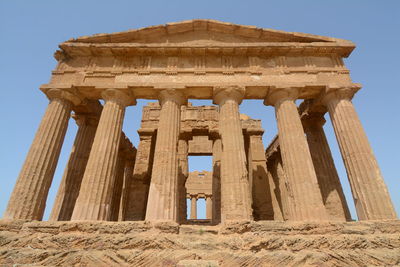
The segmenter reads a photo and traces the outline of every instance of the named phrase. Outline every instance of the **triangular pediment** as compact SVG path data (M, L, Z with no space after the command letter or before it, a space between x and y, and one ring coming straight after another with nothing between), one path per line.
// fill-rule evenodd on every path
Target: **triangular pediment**
M309 43L322 42L346 44L353 44L346 40L309 34L290 32L268 29L258 28L254 26L247 26L222 22L213 20L190 20L180 22L148 27L144 28L108 34L98 34L90 36L85 36L69 40L65 43L92 43L96 44L113 43L127 43L150 44L182 44L195 45L204 44L243 43Z

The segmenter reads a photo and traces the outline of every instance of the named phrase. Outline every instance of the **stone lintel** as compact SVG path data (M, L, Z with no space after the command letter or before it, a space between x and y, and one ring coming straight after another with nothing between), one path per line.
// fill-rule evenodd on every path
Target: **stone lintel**
M156 86L149 83L149 85L144 84L118 83L114 82L112 83L80 83L60 84L56 83L52 84L44 84L39 88L45 93L51 89L58 89L70 92L78 93L82 98L93 99L102 99L101 95L104 90L111 89L118 89L122 91L126 91L127 94L133 96L137 99L151 99L158 100L159 93L163 90L172 88L178 84L167 84ZM267 95L271 94L276 90L284 88L294 88L298 89L298 99L303 99L318 98L323 92L327 92L327 88L331 88L328 90L333 90L334 87L329 84L317 83L301 83L297 84L291 83L280 83L282 84L266 83L249 82L240 85L244 90L243 99L265 99ZM186 96L191 99L213 99L213 88L233 87L232 83L225 84L221 82L220 84L186 84L185 88L179 90ZM340 86L340 88L359 88L360 84L350 83L345 83Z
M153 136L155 133L157 129L153 128L141 128L136 132L138 132L140 139L143 136Z

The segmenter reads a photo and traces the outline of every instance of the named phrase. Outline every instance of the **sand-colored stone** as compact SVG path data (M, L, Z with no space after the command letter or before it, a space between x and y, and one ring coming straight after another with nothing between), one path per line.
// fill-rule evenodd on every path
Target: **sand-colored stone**
M47 195L51 184L56 167L67 128L72 106L80 101L77 97L70 93L55 89L47 92L50 102L35 136L22 168L5 212L2 218L9 219L41 220L44 212Z
M116 175L117 159L122 129L123 120L126 106L131 104L135 101L127 95L117 90L112 89L104 92L103 97L106 101L101 115L90 155L82 182L80 192L72 215L71 220L109 220L112 214L111 205L113 191L112 191Z
M212 210L213 205L212 201L212 197L211 195L207 195L205 196L206 204L206 219L211 220L212 218L213 211Z
M328 37L258 28L215 21L198 19L115 33L80 37L61 43L55 54L57 64L48 83L39 88L50 98L50 102L22 168L4 216L7 220L0 221L0 265L74 266L321 266L400 265L399 223L374 155L350 99L361 86L353 82L343 61L356 46L350 41ZM51 216L51 220L71 220L71 222L31 222L41 220L71 111L76 115L100 117L97 128L90 124L80 124ZM322 125L324 115L328 110L330 115L348 175L359 219L365 222L344 222L351 219ZM243 99L257 99L274 106L279 134L264 151L261 122L238 111ZM126 106L134 104L135 99L160 100L143 106L141 127L138 131L140 141L137 153L122 131ZM213 168L205 172L188 172L188 156L213 156ZM206 219L197 219L196 206L198 197L206 200ZM194 106L186 99L212 99L217 106ZM186 198L192 198L192 219L187 219ZM299 110L295 103L298 99L305 99Z
M179 222L184 223L187 218L187 189L185 185L189 175L188 164L188 140L180 139L178 142L178 151L179 171L178 182L179 216Z
M290 186L288 190L288 197L290 198L291 212L290 216L291 220L300 221L306 220L319 221L328 219L319 188L310 152L298 112L297 108L294 102L297 96L296 90L277 89L270 94L266 100L266 104L274 104L279 134L279 141L281 149L283 164Z
M221 161L222 147L222 143L221 139L217 137L213 141L213 170L212 189L213 203L212 212L213 210L212 217L212 221L215 225L216 224L221 222Z
M152 175L149 191L146 214L146 220L166 220L177 222L179 219L178 202L178 165L177 149L180 127L181 105L185 103L186 99L179 91L171 90L165 90L160 92L160 103L161 107L160 118L158 128L157 137Z
M93 114L81 114L79 115L75 115L74 118L78 126L78 129L70 156L61 181L49 220L58 221L67 221L71 219L72 214L79 192L82 180L96 132L98 122L98 118L93 116Z
M216 89L214 93L214 102L220 106L219 129L222 142L221 167L221 221L238 220L252 220L252 215L251 200L248 176L248 172L246 166L247 162L245 152L243 134L240 120L239 105L242 101L244 92L243 88L235 87L222 87Z
M270 186L271 198L273 205L274 220L282 221L283 220L290 220L292 214L290 201L293 199L288 195L289 182L287 176L283 169L282 160L278 139L277 135L266 149L266 154L268 173L268 178Z
M125 221L126 219L128 200L129 194L133 180L133 174L135 163L136 154L137 150L133 147L127 137L126 140L128 145L129 146L124 148L124 160L125 158L124 167L124 173L122 190L121 201L119 211L118 221Z
M191 204L190 215L190 219L197 219L197 196L195 195L191 195L190 198Z
M302 222L294 223L269 221L233 223L227 225L209 226L167 224L154 224L146 222L38 222L0 221L0 239L2 243L0 250L0 265L13 266L28 264L36 266L138 266L142 267L153 266L176 266L181 260L218 262L221 267L242 266L362 266L396 266L400 264L400 221L360 222L306 223Z
M145 218L146 209L149 185L150 182L151 172L153 164L154 150L152 147L152 142L153 136L142 133L140 136L140 140L139 145L137 151L132 180L129 184L129 187L127 195L125 216L125 220L129 221L140 220L144 220Z
M325 121L323 117L324 113L311 112L302 115L302 122L307 139L313 163L317 177L321 195L329 217L333 221L338 220L343 221L347 221L351 220L349 209L345 198L338 174L336 170L331 152L323 128Z
M322 101L325 103L328 109L338 142L342 156L347 172L353 195L358 217L361 220L370 220L397 219L397 217L386 186L382 177L381 172L364 130L352 103L351 98L355 91L350 88L337 89L335 88L327 91Z
M124 141L125 137L124 136L121 138L117 159L117 163L115 173L114 183L112 189L113 195L112 193L111 204L111 210L110 221L118 221L120 211L122 195L123 187L124 186L125 162L126 161L123 146Z
M248 128L246 133L250 134L248 140L248 155L250 190L252 197L253 202L252 205L253 211L253 215L255 220L274 220L274 212L272 199L268 177L264 147L262 140L263 131L260 131L260 129L256 129Z

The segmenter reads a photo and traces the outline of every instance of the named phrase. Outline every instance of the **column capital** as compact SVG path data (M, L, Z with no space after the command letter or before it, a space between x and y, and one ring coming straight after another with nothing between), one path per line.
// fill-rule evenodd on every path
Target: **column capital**
M64 99L69 101L74 105L76 106L80 104L83 100L81 97L76 94L73 93L65 90L59 89L48 89L50 90L46 91L46 95L50 100L57 99Z
M132 105L136 105L136 99L127 92L124 91L120 89L114 89L110 88L112 89L108 89L104 90L101 94L101 97L106 101L114 101L124 106L124 107Z
M181 91L174 89L167 89L160 91L158 95L158 97L161 107L167 101L172 101L176 103L180 106L188 104L187 103L187 97Z
M288 87L282 88L274 87L269 90L269 92L264 100L264 105L268 105L275 106L280 104L281 102L286 100L295 101L299 95L300 91L298 88Z
M205 194L205 199L212 199L212 195L210 194Z
M87 113L76 113L71 116L75 121L78 126L88 125L93 126L97 126L100 118L97 116L93 114Z
M225 101L229 100L233 100L239 104L241 104L245 94L245 90L244 87L236 86L215 86L213 90L213 101L215 104L222 105Z
M345 99L347 100L351 100L356 92L360 89L361 89L361 85L353 85L355 86L345 87L326 87L321 94L319 101L322 104L326 106L329 102L336 99L337 100Z
M326 121L323 113L311 112L313 113L305 113L301 114L301 121L304 128L318 127L322 127L325 123Z
M191 199L195 198L197 200L198 199L198 195L196 194L189 194L190 198Z

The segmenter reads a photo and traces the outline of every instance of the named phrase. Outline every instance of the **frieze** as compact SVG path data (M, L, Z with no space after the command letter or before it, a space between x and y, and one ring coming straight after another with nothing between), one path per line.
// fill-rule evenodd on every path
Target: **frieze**
M171 57L165 56L154 56L118 57L107 57L75 58L67 59L60 62L53 74L78 71L87 73L94 72L110 72L157 73L175 74L183 72L198 73L217 72L231 74L242 72L246 72L252 74L256 73L261 74L271 72L271 69L282 69L295 70L299 68L306 70L312 70L310 69L337 71L337 69L346 69L341 58L327 55L319 57L313 56L305 56L291 57L283 56L273 57L243 56L200 56L196 57L182 56L175 56Z

